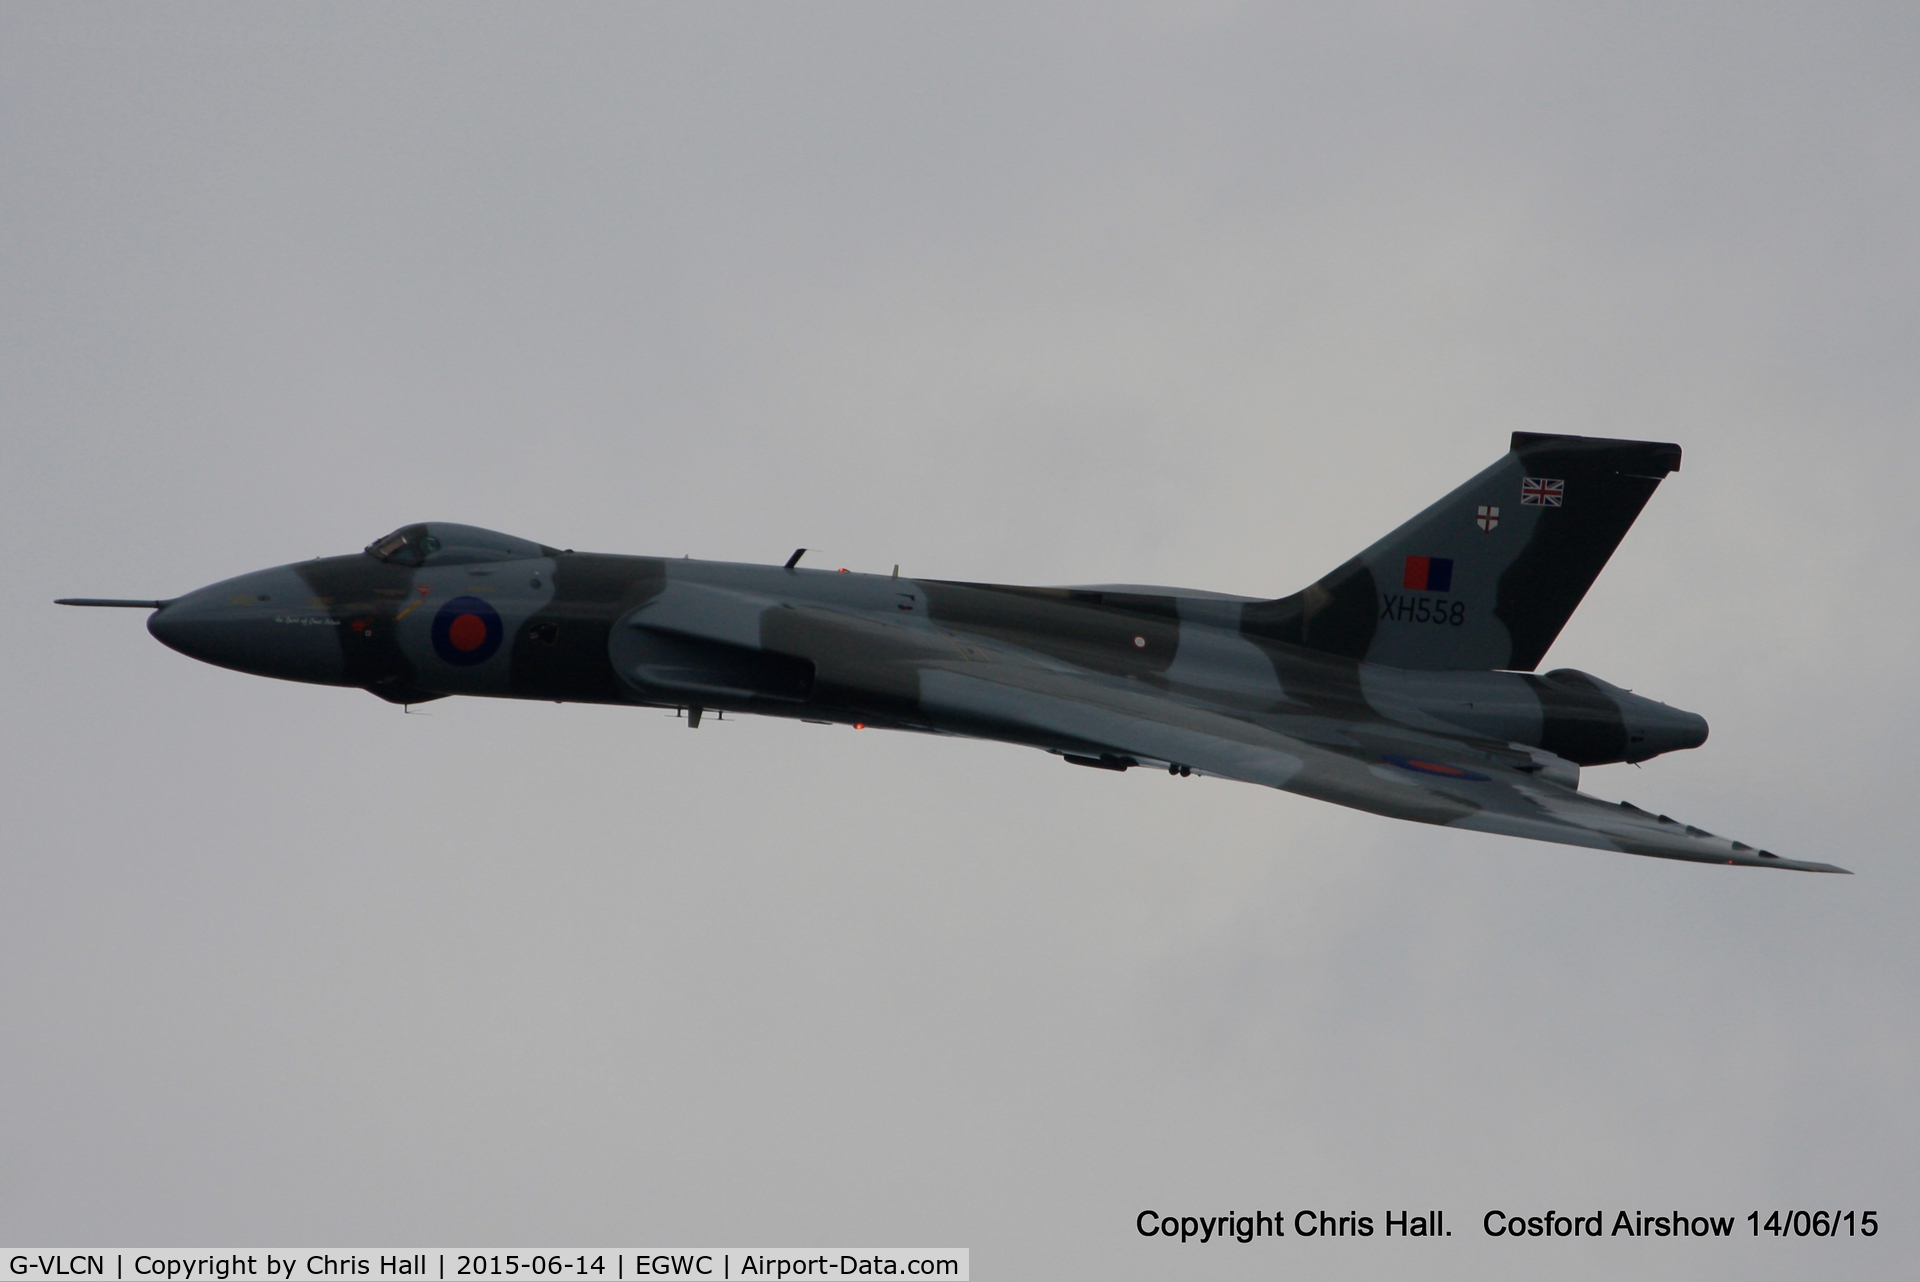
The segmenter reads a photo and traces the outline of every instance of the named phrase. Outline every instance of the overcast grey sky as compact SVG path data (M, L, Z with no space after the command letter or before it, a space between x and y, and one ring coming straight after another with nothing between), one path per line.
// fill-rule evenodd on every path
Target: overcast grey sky
M1913 776L1920 166L1920 19L1911 5L179 6L12 5L0 12L0 504L15 625L0 642L9 738L0 837L0 1239L85 1244L970 1245L977 1277L1651 1277L1887 1277L1920 1264L1920 974ZM1316 577L1499 455L1513 429L1676 440L1686 453L1548 658L1706 715L1714 735L1698 752L1587 772L1587 789L1859 874L1824 878L1685 865L1396 823L1245 785L1073 770L1030 750L749 720L700 729L642 710L449 700L412 717L361 693L243 678L165 651L132 614L55 610L56 595L172 595L252 568L352 550L405 521L462 520L576 548L777 562L803 543L822 565L1023 583L1130 581L1279 595ZM1887 1228L1871 1241L1545 1244L1482 1238L1483 1211L1878 1209ZM1452 1241L1166 1245L1134 1234L1136 1213L1446 1208Z

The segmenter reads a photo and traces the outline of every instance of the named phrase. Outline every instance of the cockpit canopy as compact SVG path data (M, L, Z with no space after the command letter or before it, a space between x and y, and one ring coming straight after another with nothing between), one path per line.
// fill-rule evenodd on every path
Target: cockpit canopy
M381 561L411 567L455 565L532 559L553 555L555 550L527 540L477 527L450 523L434 522L405 526L367 546L366 553Z

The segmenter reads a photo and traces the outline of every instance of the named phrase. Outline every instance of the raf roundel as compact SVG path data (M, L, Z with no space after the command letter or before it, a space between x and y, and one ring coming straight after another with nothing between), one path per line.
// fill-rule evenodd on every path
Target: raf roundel
M505 634L499 615L489 603L475 596L461 596L445 602L436 614L432 629L432 643L435 653L447 663L457 666L473 666L485 661L497 652Z

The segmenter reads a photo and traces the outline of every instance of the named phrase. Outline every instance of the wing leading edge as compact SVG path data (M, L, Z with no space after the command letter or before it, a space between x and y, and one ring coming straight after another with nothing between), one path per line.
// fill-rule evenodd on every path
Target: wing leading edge
M1422 746L1418 757L1377 751L1354 739L1336 749L1159 694L1106 684L1066 672L1029 666L933 663L919 672L922 706L998 737L1146 762L1183 765L1208 775L1272 787L1385 816L1576 846L1679 860L1814 872L1846 873L1835 865L1787 859L1629 805L1606 803L1538 775L1441 742Z

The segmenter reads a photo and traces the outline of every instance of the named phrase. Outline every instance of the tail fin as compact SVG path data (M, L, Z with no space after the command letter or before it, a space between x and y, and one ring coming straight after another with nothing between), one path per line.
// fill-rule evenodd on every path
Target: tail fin
M1534 670L1664 476L1680 467L1681 449L1673 444L1515 432L1508 455L1302 593L1245 606L1241 629L1250 634L1339 655L1413 669Z

